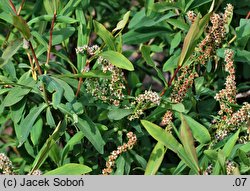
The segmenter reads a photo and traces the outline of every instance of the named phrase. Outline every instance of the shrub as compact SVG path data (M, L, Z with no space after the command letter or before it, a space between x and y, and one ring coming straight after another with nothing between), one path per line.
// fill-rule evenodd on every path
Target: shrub
M1 51L0 66L0 152L0 169L2 174L140 174L250 174L250 128L249 123L250 113L249 94L249 31L250 25L247 13L249 6L245 0L240 3L231 0L224 3L198 0L184 1L148 1L144 4L140 1L82 1L78 0L60 1L12 1L2 0L0 4L1 27L0 32Z

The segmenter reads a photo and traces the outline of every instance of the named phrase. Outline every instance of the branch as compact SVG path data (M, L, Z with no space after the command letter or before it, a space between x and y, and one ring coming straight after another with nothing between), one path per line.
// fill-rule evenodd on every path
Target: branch
M19 16L22 9L25 2L25 0L22 0L22 2L17 12L17 16L18 14Z
M18 15L14 4L13 4L12 0L9 0L10 5L15 14Z
M52 37L54 26L54 25L56 18L56 11L54 11L54 16L51 24L50 33L49 45L48 48L47 55L46 66L49 62L50 56L52 44Z

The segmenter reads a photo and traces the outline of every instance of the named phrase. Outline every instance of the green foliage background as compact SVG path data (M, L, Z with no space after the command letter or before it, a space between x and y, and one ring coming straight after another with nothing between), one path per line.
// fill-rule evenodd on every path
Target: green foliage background
M213 11L222 12L229 2L234 6L234 13L225 42L216 52L216 61L209 59L205 66L200 66L200 77L195 79L193 87L189 89L183 103L174 104L169 99L172 86L168 87L169 80L179 66L186 65L198 42L205 37L202 24L187 38L191 25L186 15L190 9L206 18L213 0L179 0L175 2L147 0L143 1L89 0L31 0L25 1L19 16L16 15L8 0L1 0L0 5L0 130L0 151L7 154L13 162L15 174L26 174L38 169L46 174L101 174L111 152L126 141L125 133L131 131L137 135L137 143L132 149L120 155L117 159L113 174L119 175L136 174L202 174L211 163L214 167L213 174L226 174L226 161L233 161L236 166L234 174L250 174L250 144L249 139L243 144L239 141L240 137L247 136L246 129L249 128L249 123L233 131L224 139L211 146L215 138L212 120L219 110L219 106L213 96L224 87L226 73L223 68L224 49L229 48L235 50L236 80L238 93L247 92L250 88L250 20L246 19L250 9L248 0L223 0L215 1ZM102 56L125 73L126 96L119 107L97 100L87 92L84 84L86 80L111 78L111 74L102 72L97 61L98 56ZM147 107L140 119L130 121L126 118L134 111L123 108L145 90L152 90L161 93L166 90L160 105ZM174 111L173 132L169 133L159 126L162 117L168 108ZM96 44L100 47L96 55L90 57L86 54L76 54L76 47ZM51 24L56 9L56 15L51 44L51 59L47 61L47 52L49 48ZM236 109L241 107L243 102L249 102L249 96L237 100ZM17 12L22 2L17 0L12 0ZM185 38L190 40L190 46L183 46ZM35 53L41 69L41 74L34 58ZM83 72L89 64L90 72ZM79 90L79 83L82 79L83 83ZM185 47L187 52L183 54Z

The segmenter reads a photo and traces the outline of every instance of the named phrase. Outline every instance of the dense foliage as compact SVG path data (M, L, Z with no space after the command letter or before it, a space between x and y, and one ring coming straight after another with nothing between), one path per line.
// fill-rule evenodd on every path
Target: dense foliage
M249 4L248 0L180 0L172 1L136 0L130 1L100 0L0 0L0 7L0 131L0 174L113 174L117 175L138 174L250 174L250 106L249 102L250 92L250 37Z

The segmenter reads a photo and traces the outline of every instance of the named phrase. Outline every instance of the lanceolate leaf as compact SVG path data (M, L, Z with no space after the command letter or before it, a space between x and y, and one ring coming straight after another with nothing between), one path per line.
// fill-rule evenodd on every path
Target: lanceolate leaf
M7 65L8 60L13 57L14 53L15 55L23 43L24 42L20 39L16 39L15 41L11 42L8 46L3 52L2 56L1 56L3 60L3 62L4 63L0 64L0 67L3 67L6 63Z
M40 167L46 159L47 158L50 151L50 150L56 142L61 135L63 134L66 129L66 125L67 125L65 120L62 122L60 121L57 126L53 133L52 134L46 141L46 142L40 150L35 159L32 166L32 170L29 172L31 173L35 170L40 168Z
M164 85L167 86L167 83L165 78L163 74L160 70L161 69L158 69L150 55L150 53L151 51L149 46L147 46L143 45L141 49L142 55L148 65L149 65L155 69L159 78L163 81Z
M19 148L25 142L33 126L33 125L38 117L41 113L47 106L45 103L42 104L37 107L34 107L26 117L22 120L20 125L19 128L20 130L18 134L17 132L19 143Z
M186 115L184 115L184 118L187 123L192 131L192 133L195 139L199 142L204 144L209 142L211 139L209 132L206 127L196 121L192 118Z
M101 56L106 59L110 61L111 63L119 68L125 69L131 71L135 70L134 69L133 64L124 56L120 53L113 51L109 50L111 51L107 51L100 53L100 57Z
M199 167L197 154L196 151L194 144L194 142L193 138L192 133L184 117L181 114L181 122L180 133L181 141L184 147L184 149L191 160L198 170L200 171Z
M166 152L165 146L159 142L155 145L155 146L151 154L144 174L147 175L155 175L157 172L164 158L164 156Z
M233 149L238 139L240 131L240 128L226 143L222 150L227 158L228 157L229 157L232 152Z
M81 131L80 131L76 133L67 143L63 150L62 155L62 164L63 162L63 161L65 158L68 152L73 149L73 146L78 143L82 143L80 142L81 140L84 136L83 132Z
M93 25L96 33L97 33L97 35L101 37L103 41L104 41L110 50L114 50L114 51L116 50L115 45L115 40L112 34L100 23L96 21L93 21Z
M85 117L78 118L78 123L76 125L84 134L86 137L93 145L99 153L103 154L104 150L104 147L105 143L102 137L98 128L88 117L84 116Z
M20 16L13 15L12 17L13 19L13 24L22 34L26 40L29 40L31 36L31 33L29 27L24 19Z
M123 17L123 19L117 23L117 25L115 29L113 29L112 33L113 31L113 33L119 30L123 30L123 29L126 25L129 19L130 13L130 11L128 11Z
M66 165L57 168L46 173L44 174L47 175L81 175L91 172L92 170L91 168L85 165L72 163L68 163L70 164L64 164Z
M28 89L20 87L15 87L11 89L5 98L3 102L4 106L7 107L11 106L17 103L23 99L25 95L26 96L31 90L32 89Z
M185 151L182 145L175 139L173 135L168 132L165 131L160 127L150 122L145 120L141 120L142 125L143 125L151 136L162 144L163 144L168 148L174 152L192 169L198 174L199 174L199 170L195 164L193 162L188 156Z

